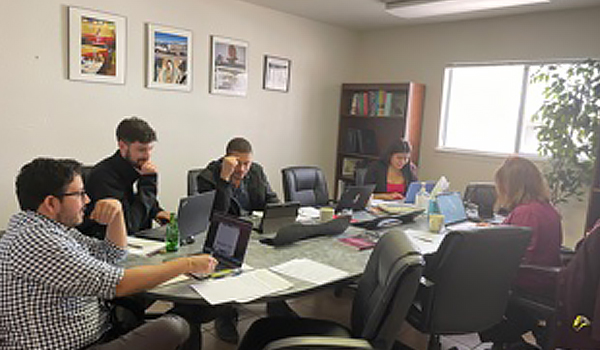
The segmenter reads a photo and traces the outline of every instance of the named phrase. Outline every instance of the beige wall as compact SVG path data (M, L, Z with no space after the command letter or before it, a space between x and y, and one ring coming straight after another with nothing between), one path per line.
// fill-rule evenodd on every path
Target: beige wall
M363 34L357 71L352 80L357 81L380 82L417 81L426 85L423 138L421 152L420 174L422 178L434 179L443 174L447 176L456 190L462 190L469 181L490 181L496 168L501 164L502 158L447 153L436 151L437 145L444 66L448 64L458 62L479 62L513 60L542 60L547 59L600 57L600 47L597 43L600 30L600 7L586 9L447 23L422 25L371 32ZM571 203L560 208L564 218L565 242L570 245L582 235L586 203Z
M155 149L155 160L160 170L159 196L164 207L174 211L179 197L185 194L186 169L203 165L222 154L226 141L233 136L244 135L250 139L255 149L255 158L264 165L276 191L281 194L279 168L295 164L315 164L324 168L332 181L337 130L337 114L340 86L349 74L357 38L352 32L232 0L172 1L140 0L79 0L70 4L127 16L127 72L125 85L110 85L69 81L66 77L67 21L65 3L55 0L2 1L0 8L2 15L0 45L1 66L0 101L2 123L0 189L0 227L5 227L8 217L17 210L13 180L21 165L37 156L73 157L91 165L116 150L114 128L123 116L138 115L149 121L158 132L159 142ZM193 89L190 93L153 90L144 87L145 21L188 29L193 32ZM242 98L208 94L210 34L245 40L249 43L249 87L247 96ZM291 89L289 93L268 92L262 89L262 73L263 55L267 53L288 58L292 61Z

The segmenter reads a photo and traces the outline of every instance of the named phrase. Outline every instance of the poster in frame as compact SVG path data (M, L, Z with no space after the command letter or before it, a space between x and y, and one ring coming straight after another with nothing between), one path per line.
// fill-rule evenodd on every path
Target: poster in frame
M248 79L248 43L244 41L216 36L212 35L211 40L212 47L211 54L211 75L210 92L214 94L220 94L236 96L246 96Z
M75 7L68 7L69 47L68 55L69 65L69 79L74 80L118 84L124 84L126 71L126 18L123 16L92 10Z
M185 91L191 91L192 83L192 31L148 23L147 28L147 87L161 89Z
M266 55L264 57L263 88L266 90L288 92L289 88L290 69L291 63L289 59Z

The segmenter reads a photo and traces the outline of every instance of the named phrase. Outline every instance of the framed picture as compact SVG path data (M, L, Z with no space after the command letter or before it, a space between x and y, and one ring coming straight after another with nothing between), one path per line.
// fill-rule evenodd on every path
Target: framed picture
M69 50L68 54L69 66L69 79L74 80L119 84L124 84L125 80L126 58L126 18L122 16L74 7L69 7Z
M192 35L191 31L158 25L148 23L147 28L147 87L161 89L187 91L191 91L192 83Z
M349 177L353 177L354 175L357 164L361 161L361 159L344 157L346 158L343 158L342 171L342 176Z
M288 59L265 55L264 60L263 87L264 89L269 90L286 92L289 90L290 68L291 61Z
M243 41L215 36L211 36L212 49L211 56L211 77L210 92L216 94L221 94L237 96L245 96L247 91L248 73L247 74L248 60L248 44Z

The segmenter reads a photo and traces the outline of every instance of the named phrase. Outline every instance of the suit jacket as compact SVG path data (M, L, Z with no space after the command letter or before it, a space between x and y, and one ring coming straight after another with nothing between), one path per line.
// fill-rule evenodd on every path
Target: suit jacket
M250 202L248 208L243 208L233 195L234 187L231 183L223 180L220 175L223 159L222 158L208 164L206 168L201 171L197 178L197 187L199 193L216 190L213 211L217 211L237 216L242 214L242 209L247 211L258 210L264 210L267 203L277 203L279 200L276 194L272 189L262 168L259 164L253 162L247 174L242 180Z

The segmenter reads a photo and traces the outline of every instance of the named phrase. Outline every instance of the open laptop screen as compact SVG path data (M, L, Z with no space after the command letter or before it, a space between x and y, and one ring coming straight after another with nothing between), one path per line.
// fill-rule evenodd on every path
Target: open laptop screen
M211 221L204 245L203 252L214 255L213 256L218 260L220 264L229 265L229 267L241 267L245 256L252 228L252 224L225 214L218 213L214 213L211 219Z
M439 194L436 198L437 204L440 212L444 217L444 224L447 225L460 222L468 220L465 209L460 193L456 192L448 192Z

